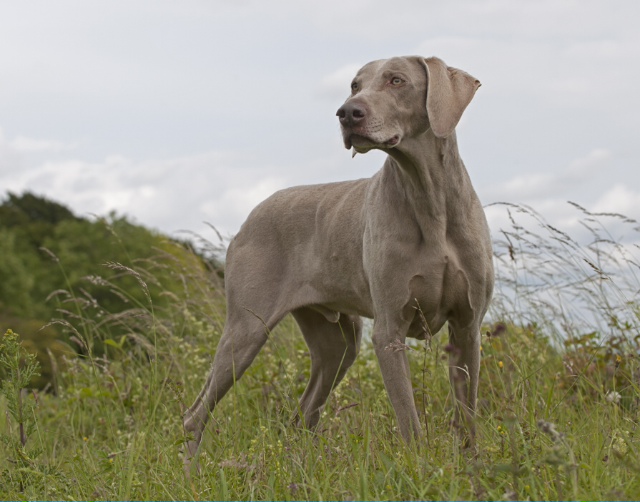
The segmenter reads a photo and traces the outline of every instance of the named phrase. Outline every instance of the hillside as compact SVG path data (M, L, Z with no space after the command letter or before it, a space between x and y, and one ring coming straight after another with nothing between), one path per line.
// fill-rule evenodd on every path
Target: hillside
M51 381L51 359L47 353L48 348L57 358L67 351L83 353L86 349L70 343L71 332L62 320L69 316L89 315L104 319L100 328L103 334L114 339L131 329L117 319L109 319L109 314L130 312L143 305L151 305L158 310L167 308L172 301L171 295L182 294L185 289L183 270L193 269L200 273L221 271L215 250L211 247L196 252L191 242L175 240L130 221L127 217L112 213L104 217L85 218L76 215L64 205L27 192L21 195L9 193L0 206L0 326L20 333L27 346L36 353L43 369L41 377L31 384L41 388ZM102 343L98 341L95 350L102 354ZM142 280L146 281L145 289L138 287Z
M407 347L416 401L425 433L421 450L406 446L399 437L372 346L365 339L359 358L329 400L318 430L313 433L290 426L309 375L310 357L294 322L288 317L274 332L253 366L216 409L200 454L201 472L187 479L182 470L181 448L185 440L180 418L203 384L225 321L223 286L215 249L195 251L188 242L177 242L116 215L91 219L79 218L62 205L30 194L9 195L0 208L0 370L3 376L0 430L0 499L287 499L485 499L489 500L640 499L640 324L637 298L636 223L619 215L594 215L578 208L589 238L584 242L544 223L532 210L507 205L513 225L494 241L499 284L483 336L477 446L464 450L453 427L446 331Z

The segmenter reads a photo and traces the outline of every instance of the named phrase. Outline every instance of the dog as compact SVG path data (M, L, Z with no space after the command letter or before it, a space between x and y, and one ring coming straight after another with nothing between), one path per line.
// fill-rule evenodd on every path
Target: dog
M361 317L374 318L372 341L386 388L402 436L409 444L420 439L421 430L414 400L406 350L396 350L409 337L423 339L448 324L450 347L449 375L456 398L456 421L462 420L473 439L480 364L480 328L492 295L494 278L491 241L485 215L458 151L455 128L481 82L435 57L406 56L370 62L360 69L351 83L351 94L337 112L345 147L362 154L376 148L388 154L382 169L369 179L296 187L279 191L256 207L228 247L225 276L228 309L226 323L207 381L193 405L185 412L184 427L188 436L185 463L187 468L201 441L210 413L252 362L274 327L290 312L299 325L311 355L311 377L299 403L300 422L307 427L315 427L331 390L339 383L358 354L362 331Z

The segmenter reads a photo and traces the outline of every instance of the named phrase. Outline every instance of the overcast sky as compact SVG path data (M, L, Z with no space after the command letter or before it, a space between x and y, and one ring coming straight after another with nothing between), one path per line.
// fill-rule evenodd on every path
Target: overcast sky
M300 0L52 1L0 1L0 193L29 190L69 205L78 215L105 214L112 210L170 234L183 229L211 235L202 222L209 222L226 234L235 233L252 208L278 188L371 176L384 161L381 151L352 157L343 146L335 113L349 93L349 83L356 70L368 61L399 55L437 56L477 77L483 84L457 127L461 152L483 204L504 201L530 204L556 225L572 226L576 213L565 201L572 200L594 211L617 211L640 219L640 98L637 90L640 77L640 1L547 0L531 1L495 0L440 1L410 0L325 0L308 3ZM494 231L502 224L501 208L488 208L489 219Z

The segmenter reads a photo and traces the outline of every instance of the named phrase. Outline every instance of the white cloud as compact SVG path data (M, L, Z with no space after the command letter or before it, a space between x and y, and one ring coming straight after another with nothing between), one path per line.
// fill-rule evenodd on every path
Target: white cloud
M595 172L606 169L607 165L611 163L612 159L612 155L610 151L602 148L593 150L585 156L574 160L569 165L566 172L567 177L572 178L585 178Z
M281 178L265 178L254 182L250 187L241 182L231 184L221 193L213 194L200 204L201 213L208 216L207 222L212 224L224 234L237 231L253 208L278 190L284 188L284 184ZM217 222L224 222L225 227L220 227Z
M139 221L168 230L198 227L203 219L234 232L251 208L269 192L286 185L370 176L382 164L379 153L351 159L341 146L335 110L348 94L349 81L360 66L370 60L408 53L437 56L479 78L484 84L460 123L461 150L484 202L510 200L532 204L562 219L568 198L592 209L594 202L630 206L635 200L630 186L640 185L635 137L640 97L633 87L640 76L640 31L636 29L640 3L622 0L614 7L596 0L544 0L516 4L510 0L461 0L457 2L396 1L391 9L383 0L307 2L276 0L267 4L256 0L163 2L115 1L97 7L77 0L62 0L54 7L47 1L13 2L0 15L0 42L13 50L0 52L0 66L5 69L0 87L0 105L8 140L0 133L0 185L5 190L33 189L70 204L75 211L103 213L112 209L134 215ZM628 192L609 192L610 202L601 193L620 184Z
M350 84L353 78L362 65L363 64L349 64L341 67L329 74L323 77L318 87L318 91L319 95L332 101L339 101L346 98L349 94L350 90Z
M99 162L90 162L74 159L48 162L22 169L17 173L12 169L0 170L0 185L17 192L28 190L47 196L69 206L78 214L85 216L91 214L103 215L113 210L131 216L141 223L171 233L179 230L206 231L205 222L213 224L223 233L234 233L254 206L273 192L285 185L281 178L264 175L268 170L252 167L256 159L223 152L211 152L203 154L178 158L137 161L115 154Z
M19 154L9 141L6 140L3 130L0 127L0 179L6 183L2 185L5 189L11 190L12 179L19 170L21 166L21 160Z
M534 222L529 216L521 216L532 212L537 214L546 222L565 231L574 231L579 230L582 235L582 230L579 224L580 215L572 205L565 200L559 199L547 199L532 205L519 202L512 204L499 204L485 206L485 212L492 236L499 239L502 230L508 231L513 228L512 216L518 225L522 225L530 229L539 231L539 229L533 228Z
M55 153L73 150L78 146L74 143L72 144L54 140L49 140L35 139L22 136L18 136L8 144L17 151L22 153L41 152L51 152Z
M640 191L636 191L632 190L628 187L621 184L616 184L608 190L596 201L591 210L593 212L601 212L618 213L629 217L636 218L640 217Z
M521 203L530 204L557 197L562 197L566 200L582 185L590 184L592 174L596 172L605 171L612 161L612 154L605 149L595 149L583 157L573 160L567 167L553 172L529 173L519 175L484 191L483 198L488 201L517 201Z
M485 211L494 237L498 237L501 230L513 228L509 212L516 216L516 220L521 224L528 219L517 216L520 211L516 206L521 206L531 209L540 215L547 223L570 233L580 242L587 242L593 237L582 223L586 217L585 213L575 207L570 201L578 204L590 213L617 213L629 218L640 220L640 191L633 190L610 177L614 159L611 153L604 149L595 149L583 157L573 160L563 169L554 172L520 175L480 194L483 201L500 201L508 204L488 204ZM629 231L623 220L614 218L602 220L613 235L621 236ZM598 183L597 190L593 191L594 179Z

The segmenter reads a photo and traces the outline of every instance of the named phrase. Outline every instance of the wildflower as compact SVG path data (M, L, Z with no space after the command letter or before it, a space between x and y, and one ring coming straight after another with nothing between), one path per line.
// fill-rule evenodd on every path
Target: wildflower
M499 361L498 363L498 367L501 369L503 369L504 366L503 361Z
M623 436L619 435L618 431L615 431L611 440L611 447L614 453L619 456L623 456L628 453L629 448L627 442Z
M452 344L448 344L444 347L444 351L449 354L457 354L459 351L459 349Z
M564 435L556 430L555 424L543 420L539 420L537 423L539 429L543 432L550 436L552 440L556 443L562 440Z
M615 391L609 391L605 396L606 401L614 404L618 404L620 402L621 398L621 394Z
M493 331L489 331L486 333L489 338L493 337L497 337L503 334L506 330L507 329L505 324L503 323L497 323L494 327Z

